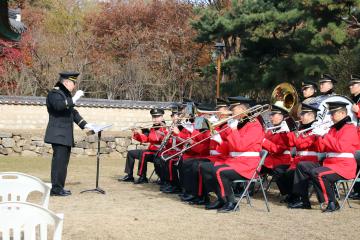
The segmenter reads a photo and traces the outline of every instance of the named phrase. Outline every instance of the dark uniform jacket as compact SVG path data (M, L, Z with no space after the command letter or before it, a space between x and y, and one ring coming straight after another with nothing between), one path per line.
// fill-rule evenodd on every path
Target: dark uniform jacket
M87 123L80 115L76 109L74 109L74 105L71 94L69 91L62 83L58 82L52 90L48 94L46 101L47 108L49 115L49 120L45 136L45 142L52 144L58 144L68 146L74 146L73 127L73 122L75 122L82 130Z

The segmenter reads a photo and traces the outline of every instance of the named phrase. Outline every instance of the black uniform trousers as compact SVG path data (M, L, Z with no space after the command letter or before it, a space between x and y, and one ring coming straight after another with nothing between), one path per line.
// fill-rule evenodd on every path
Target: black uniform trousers
M334 183L339 180L343 178L331 169L327 167L322 167L319 163L309 162L300 162L297 166L297 168L295 172L294 179L293 193L303 198L308 199L308 185L310 180L312 182L317 194L318 199L320 203L332 201L335 202Z
M203 191L204 195L207 195L208 193L213 192L217 193L219 192L217 188L218 188L218 183L217 185L216 177L214 177L215 173L215 168L214 163L210 162L200 163L200 167L199 169L202 181Z
M312 170L311 175L312 173L313 184L317 194L317 197L320 203L329 202L334 202L336 201L334 189L334 183L339 180L343 179L345 179L331 169L327 167L319 167L317 168Z
M138 166L138 170L137 175L146 177L147 169L147 162L153 162L154 155L157 151L149 150L129 150L127 154L125 169L125 173L126 173L131 176L133 176L133 172L135 163L135 159L139 160Z
M234 193L232 188L234 180L241 180L245 178L238 173L232 168L228 165L224 164L223 165L215 166L211 163L205 163L201 165L200 169L202 173L204 181L204 189L209 192L214 190L218 198L228 202L235 202L235 198Z
M165 161L159 157L155 159L155 170L160 178L161 181L164 182L169 183L174 186L179 186L180 184L178 169L179 159L178 157ZM165 158L167 157L166 155Z
M312 180L312 178L311 171L316 168L320 167L319 163L303 161L304 162L299 162L296 168L294 175L293 190L293 194L294 194L301 197L306 200L308 200L308 196L309 194L308 192L309 184Z
M293 184L295 170L293 169L289 169L289 165L277 165L273 172L273 177L278 187L281 194L281 195L285 195L292 194Z
M155 172L158 176L159 177L161 182L167 182L167 174L166 169L167 163L159 156L153 159L154 163Z
M62 145L56 144L52 144L53 154L51 165L51 175L52 191L55 192L59 192L64 189L67 173L67 169L69 161L71 151L71 147L69 146Z
M356 182L353 188L353 191L356 193L360 193L360 183L358 182ZM357 168L356 173L358 173L360 167L359 164L359 162Z
M211 161L209 159L205 158L201 158L197 159L196 158L192 159L187 159L183 162L182 166L183 178L183 185L185 192L190 194L194 196L202 196L202 187L198 187L200 183L202 186L202 181L201 176L199 173L199 168L201 163L207 162Z

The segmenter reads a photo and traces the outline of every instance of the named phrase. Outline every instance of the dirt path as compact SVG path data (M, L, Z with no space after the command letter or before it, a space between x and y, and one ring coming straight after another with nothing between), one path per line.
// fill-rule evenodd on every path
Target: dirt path
M313 210L289 210L285 206L278 204L277 191L273 190L269 193L271 213L267 213L260 193L256 196L253 202L254 208L242 203L240 212L229 214L218 214L214 211L206 211L201 207L190 206L181 202L176 195L168 195L160 193L156 184L146 184L138 186L130 183L121 183L116 180L123 172L124 160L103 158L101 164L101 171L100 186L106 191L106 195L91 193L79 194L80 191L93 188L95 184L95 172L96 162L95 158L72 158L70 163L67 183L67 188L72 190L73 195L69 197L51 197L49 208L55 212L65 214L63 234L63 240L78 239L303 239L358 239L360 228L360 202L352 202L353 210L346 207L344 211L331 214L322 214L315 203ZM25 172L39 177L45 181L49 181L50 159L38 158L0 157L0 171L16 171Z

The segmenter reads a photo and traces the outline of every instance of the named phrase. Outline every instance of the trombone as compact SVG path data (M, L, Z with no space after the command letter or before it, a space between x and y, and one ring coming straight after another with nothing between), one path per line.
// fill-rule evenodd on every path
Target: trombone
M161 153L161 158L165 161L167 161L179 155L193 147L210 139L214 134L218 134L228 129L230 127L228 126L226 127L217 132L214 131L215 127L216 127L228 122L228 121L237 117L244 114L248 115L238 121L240 122L240 123L245 121L246 120L251 120L266 112L270 110L270 105L268 104L264 104L266 105L257 105L230 117L224 119L212 124L209 123L209 129L212 135L197 142L196 142L189 146L185 146L182 150L172 155L165 157L164 155L168 152L174 150L181 145L188 144L190 144L192 140L198 136L203 133L199 133L185 140L173 147L166 150Z

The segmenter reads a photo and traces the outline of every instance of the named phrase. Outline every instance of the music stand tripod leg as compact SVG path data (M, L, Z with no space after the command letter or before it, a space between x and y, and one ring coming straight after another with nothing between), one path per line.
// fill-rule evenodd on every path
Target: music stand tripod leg
M103 131L99 131L98 134L98 141L97 158L97 163L96 180L96 188L94 189L85 190L80 192L80 193L89 192L98 192L102 194L105 194L105 191L99 187L99 175L100 159L100 149L101 133Z

